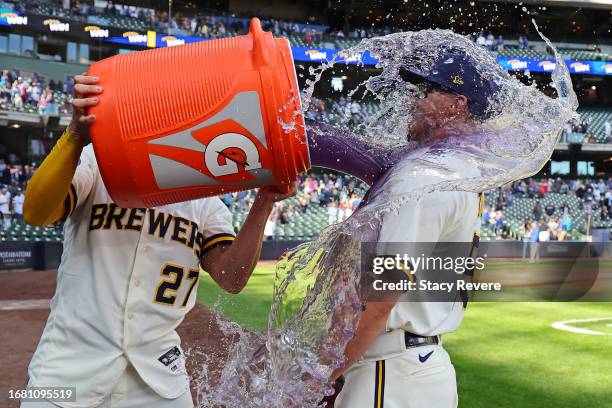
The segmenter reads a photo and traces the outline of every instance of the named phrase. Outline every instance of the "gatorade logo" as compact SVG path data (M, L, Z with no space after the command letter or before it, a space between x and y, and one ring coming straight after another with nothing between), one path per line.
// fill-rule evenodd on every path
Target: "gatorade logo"
M253 170L262 168L259 153L256 145L250 138L238 133L226 133L215 137L207 146L204 154L206 166L212 175L218 177L239 173L239 164L246 170ZM226 158L225 164L219 164L219 156ZM233 150L239 150L237 153Z
M192 128L148 141L149 157L155 181L160 189L168 189L209 185L227 185L252 186L272 183L273 158L269 152L264 130L262 112L257 91L238 93L221 111Z

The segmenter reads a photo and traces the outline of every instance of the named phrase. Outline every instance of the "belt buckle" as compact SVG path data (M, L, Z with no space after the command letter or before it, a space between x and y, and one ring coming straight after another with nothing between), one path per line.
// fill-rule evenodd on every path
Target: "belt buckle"
M418 347L426 345L436 345L440 343L440 336L422 336L416 335L405 331L405 345L407 349L410 348Z

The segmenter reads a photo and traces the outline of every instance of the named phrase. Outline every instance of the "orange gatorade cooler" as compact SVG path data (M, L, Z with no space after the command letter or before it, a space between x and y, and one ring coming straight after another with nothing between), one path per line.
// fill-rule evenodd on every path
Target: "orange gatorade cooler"
M104 183L115 202L122 207L150 207L263 186L276 185L282 191L288 188L298 173L307 170L310 166L303 118L301 112L298 86L289 43L286 38L273 38L271 33L263 32L258 19L252 19L248 35L114 56L91 65L87 75L98 76L103 90L98 105L88 110L97 117L91 129L93 145Z

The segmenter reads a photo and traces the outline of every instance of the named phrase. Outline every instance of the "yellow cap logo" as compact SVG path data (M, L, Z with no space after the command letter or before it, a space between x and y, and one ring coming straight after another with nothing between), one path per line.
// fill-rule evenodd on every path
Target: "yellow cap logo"
M452 77L452 82L455 84L460 85L464 84L464 82L460 76L456 75Z

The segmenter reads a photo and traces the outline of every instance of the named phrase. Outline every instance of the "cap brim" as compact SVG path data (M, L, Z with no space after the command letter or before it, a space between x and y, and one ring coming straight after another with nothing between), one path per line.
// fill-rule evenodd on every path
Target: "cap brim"
M417 70L414 70L407 67L401 67L399 71L400 78L406 82L414 84L417 84L421 82L430 82L423 73ZM435 84L438 85L440 84Z

